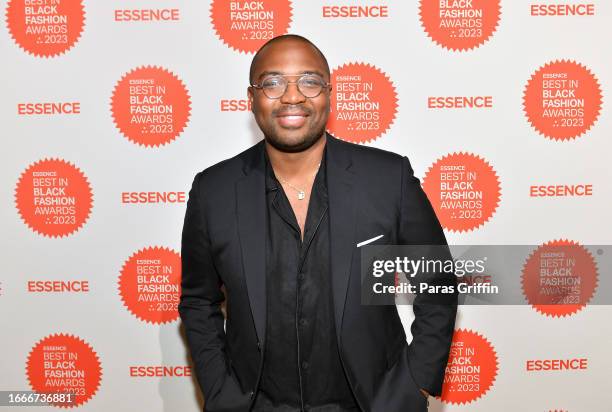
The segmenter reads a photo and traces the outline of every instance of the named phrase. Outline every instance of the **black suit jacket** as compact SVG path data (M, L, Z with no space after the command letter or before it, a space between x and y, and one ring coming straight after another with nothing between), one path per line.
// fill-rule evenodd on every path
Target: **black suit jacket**
M441 226L406 157L378 149L345 142L326 134L332 286L337 338L342 363L354 394L363 412L425 411L426 401L417 388L423 388L433 395L440 393L455 322L456 305L430 305L426 296L418 297L413 304L415 319L410 327L414 338L409 346L395 305L371 306L361 304L359 242L383 234L375 244L447 244ZM196 174L189 196L182 235L182 288L179 309L198 381L205 398L205 411L247 411L251 408L261 372L266 320L265 232L265 176L264 141L233 157ZM221 307L225 285L227 320L225 327Z

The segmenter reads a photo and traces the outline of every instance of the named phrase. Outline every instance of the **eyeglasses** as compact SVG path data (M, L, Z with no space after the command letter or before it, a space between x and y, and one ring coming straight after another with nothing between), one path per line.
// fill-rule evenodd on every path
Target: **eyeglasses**
M320 95L324 88L329 86L331 83L325 82L321 76L313 74L304 74L300 75L271 75L261 80L259 84L251 84L251 86L257 89L261 89L266 96L271 99L277 99L284 95L287 89L289 83L297 83L298 89L303 96L307 98L314 98ZM299 77L299 79L295 81L288 81L286 77Z

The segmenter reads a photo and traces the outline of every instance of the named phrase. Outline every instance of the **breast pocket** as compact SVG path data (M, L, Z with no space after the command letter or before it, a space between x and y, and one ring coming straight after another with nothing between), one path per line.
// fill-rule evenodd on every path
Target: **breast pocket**
M386 243L385 234L381 234L357 242L356 247L360 248L361 247L368 245L377 244L384 244Z

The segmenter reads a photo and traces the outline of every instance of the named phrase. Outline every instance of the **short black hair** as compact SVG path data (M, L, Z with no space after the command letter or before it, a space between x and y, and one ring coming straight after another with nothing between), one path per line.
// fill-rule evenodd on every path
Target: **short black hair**
M269 40L259 48L259 49L255 54L251 62L249 73L249 83L252 84L255 65L262 51L269 46L274 44L280 41L287 40L295 40L300 41L307 44L312 47L316 51L323 61L324 63L326 73L329 77L330 71L328 62L325 56L321 51L316 45L306 38L302 36L294 34L285 34L273 38Z

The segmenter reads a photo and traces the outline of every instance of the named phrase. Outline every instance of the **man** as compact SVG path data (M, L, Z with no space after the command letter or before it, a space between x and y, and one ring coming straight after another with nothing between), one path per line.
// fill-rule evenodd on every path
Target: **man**
M327 61L318 48L302 36L284 35L267 42L252 59L248 95L256 121L266 138L244 152L196 174L189 196L182 237L182 292L179 308L198 381L205 396L205 411L325 411L402 412L426 410L428 394L439 396L454 326L456 305L433 305L422 296L415 300L412 344L408 342L395 305L377 306L361 304L359 242L377 237L373 244L446 244L443 231L405 156L341 141L324 132L330 110L330 73ZM226 327L220 305L226 299Z

